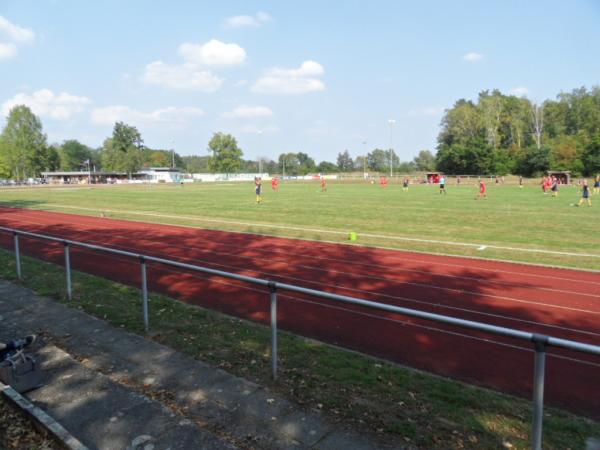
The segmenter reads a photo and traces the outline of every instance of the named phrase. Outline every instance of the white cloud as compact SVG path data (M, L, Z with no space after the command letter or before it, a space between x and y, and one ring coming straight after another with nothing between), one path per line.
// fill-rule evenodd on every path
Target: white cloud
M223 114L224 117L229 118L247 118L268 117L274 115L271 109L267 107L261 106L252 106L242 105L233 109L233 111L227 112Z
M166 64L161 61L155 61L146 66L142 79L144 83L157 85L171 89L184 90L195 90L203 92L213 92L219 89L223 80L210 72L202 69L194 64L187 63L179 66L173 66Z
M114 105L105 107L93 109L91 113L91 119L94 124L111 125L118 121L123 121L135 124L180 124L186 122L195 117L203 116L204 112L200 108L190 107L184 107L180 108L174 107L167 107L148 112L141 111L127 106L119 105Z
M509 90L509 92L511 95L520 96L526 96L528 93L529 95L529 89L525 87L521 86L517 86Z
M322 65L317 62L310 60L304 61L298 69L288 69L274 68L267 72L267 75L277 77L303 77L318 76L324 74L324 69Z
M0 33L5 36L11 41L19 43L32 43L35 37L35 34L32 30L15 25L10 22L2 16L0 16Z
M7 43L0 43L0 60L7 59L9 59L15 56L17 52L17 48L14 44L10 43L6 44Z
M17 105L26 105L37 115L54 119L63 120L71 118L71 116L84 110L91 101L87 98L82 96L78 96L64 92L57 95L50 89L41 89L32 94L20 93L16 95L2 104L2 115L7 116L11 108Z
M276 94L299 94L317 91L321 91L325 89L325 85L321 80L316 77L324 74L324 69L322 65L315 61L308 60L303 62L298 69L291 69L273 68L266 72L265 76L258 79L252 87L252 92Z
M240 45L233 43L224 43L216 39L212 39L204 44L183 43L179 46L178 53L189 62L206 66L220 66L235 65L243 63L246 57L246 52Z
M259 27L265 23L271 21L272 19L270 15L264 12L259 12L253 16L246 15L242 15L230 17L226 19L225 24L227 28L254 27Z
M409 110L407 114L410 117L420 117L424 116L429 117L439 116L444 112L445 108L438 106L432 107L425 107L417 109Z
M142 82L161 86L166 88L180 90L194 90L204 92L214 92L220 88L224 80L211 72L204 66L229 66L243 63L246 57L245 49L234 43L224 43L215 39L213 39L204 44L182 43L178 49L178 53L187 61L180 65L171 65L158 60L147 65L141 78Z
M325 85L321 80L310 78L290 78L262 77L252 86L252 91L259 93L278 94L299 94L317 91L321 91L325 89Z
M272 133L278 131L278 127L274 126L257 127L256 125L246 125L240 128L240 132L251 134L255 134Z
M238 80L234 85L235 87L239 87L244 86L248 84L248 80Z
M484 55L479 53L474 52L470 52L464 55L463 56L463 60L471 62L474 62L482 60L484 57Z

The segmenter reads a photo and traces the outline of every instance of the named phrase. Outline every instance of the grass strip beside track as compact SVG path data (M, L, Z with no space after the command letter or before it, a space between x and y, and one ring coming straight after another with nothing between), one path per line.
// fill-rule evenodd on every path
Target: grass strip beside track
M264 385L311 409L322 410L331 418L351 424L354 428L379 433L383 439L398 444L428 449L479 448L498 448L509 443L515 448L528 448L531 417L531 403L525 400L448 380L282 332L279 343L280 368L278 382L270 380L270 330L266 327L181 303L165 296L151 295L150 321L151 331L148 337L193 357L209 362L233 373ZM139 290L86 274L73 272L74 297L71 305L125 329L143 335L140 294ZM547 408L544 427L544 449L583 449L586 437L600 436L600 424L557 409ZM64 272L61 267L23 256L24 284L40 294L65 303ZM0 250L0 278L15 281L14 254Z

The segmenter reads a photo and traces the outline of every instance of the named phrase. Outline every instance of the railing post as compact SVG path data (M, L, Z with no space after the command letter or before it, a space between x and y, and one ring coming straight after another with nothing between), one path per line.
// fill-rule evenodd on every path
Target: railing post
M271 364L272 376L273 380L277 380L277 286L275 282L269 280L268 285L270 292L270 298L271 326Z
M19 241L19 237L17 232L14 232L14 245L15 249L16 267L17 277L20 281L22 279L21 264L20 254Z
M143 312L144 328L147 333L149 329L149 319L148 298L147 281L146 260L144 256L140 256L141 272L142 293L143 307Z
M532 450L542 450L543 411L545 375L546 349L548 345L549 337L544 335L533 334L531 339L535 347L534 372L533 399L533 414L532 437Z
M65 263L66 279L67 297L70 302L72 299L72 290L71 275L70 252L70 247L68 242L64 241L64 253Z

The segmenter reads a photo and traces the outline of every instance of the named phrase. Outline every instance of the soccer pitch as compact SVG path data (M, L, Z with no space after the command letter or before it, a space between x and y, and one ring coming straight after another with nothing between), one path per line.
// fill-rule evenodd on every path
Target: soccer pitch
M437 185L413 185L404 193L400 185L391 185L384 189L377 184L329 182L327 192L322 192L319 182L283 182L275 193L267 183L263 186L264 202L256 205L253 183L231 183L171 185L143 185L9 188L0 189L0 202L4 205L96 216L103 215L114 218L308 239L349 243L348 236L351 231L357 233L358 239L353 245L365 245L588 269L600 270L600 236L598 232L600 200L592 207L572 207L580 199L580 191L575 187L563 187L558 198L543 194L539 187L528 186L488 185L488 199L476 200L477 186L447 186L447 195L440 195Z

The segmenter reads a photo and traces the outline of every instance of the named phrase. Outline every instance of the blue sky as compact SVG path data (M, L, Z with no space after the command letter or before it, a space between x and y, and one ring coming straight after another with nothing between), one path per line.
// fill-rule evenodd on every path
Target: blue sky
M0 127L10 106L25 102L40 116L50 143L73 138L96 148L110 135L115 119L137 126L150 148L173 148L182 155L207 155L207 144L214 131L233 133L248 159L260 156L276 157L280 152L303 151L317 159L335 161L338 152L347 149L355 157L373 148L390 148L390 117L396 121L392 129L393 147L403 161L409 160L422 149L434 150L442 112L460 98L475 99L481 90L495 88L540 101L576 87L600 85L600 0L551 1L376 1L153 1L0 0Z

